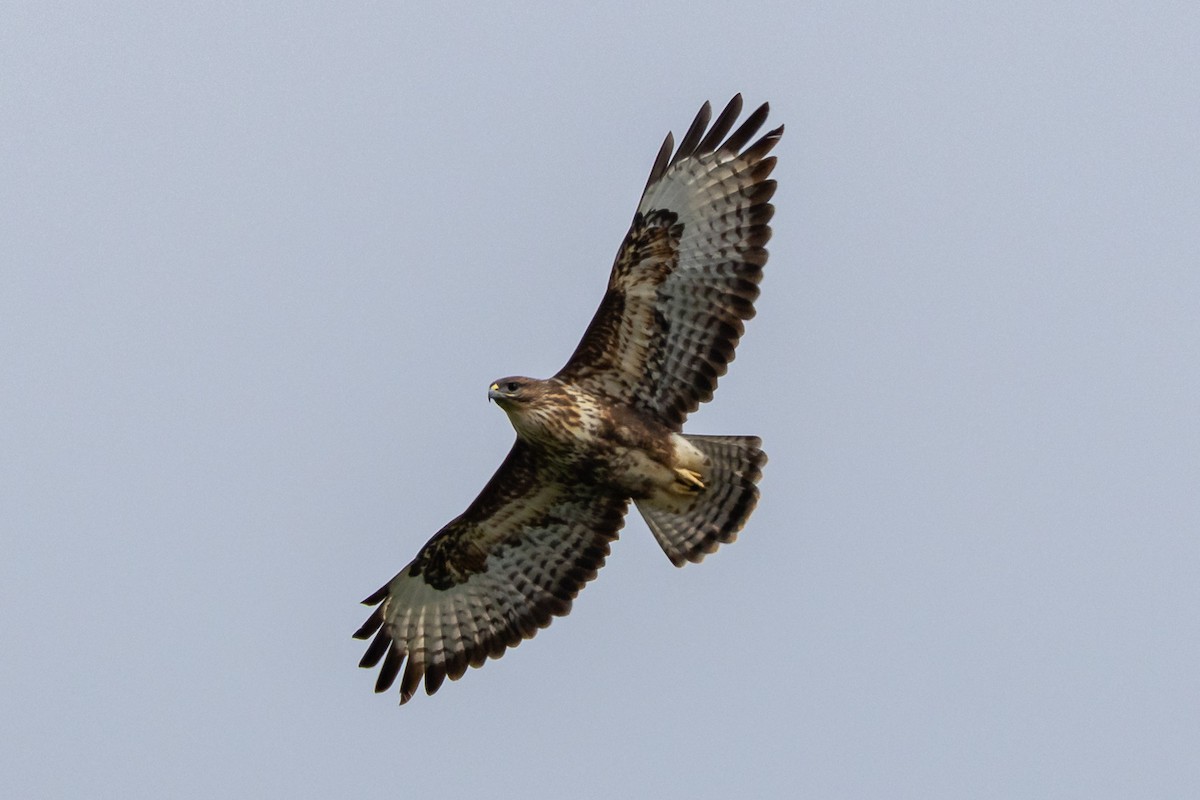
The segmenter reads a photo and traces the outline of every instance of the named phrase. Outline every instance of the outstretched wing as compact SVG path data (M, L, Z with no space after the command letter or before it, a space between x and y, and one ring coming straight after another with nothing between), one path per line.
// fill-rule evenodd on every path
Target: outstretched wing
M404 667L400 685L401 704L408 701L424 679L427 694L433 694L447 677L456 681L469 666L478 667L489 657L496 658L570 610L573 598L602 565L621 526L628 501L585 485L586 481L562 481L546 475L534 450L519 439L501 466L469 509L434 536L402 571L363 603L378 606L354 636L363 640L375 635L359 665L369 668L383 662L375 687L377 692L387 691Z
M764 103L730 136L743 102L737 94L708 129L711 110L706 102L672 156L673 138L669 133L658 155L630 229L615 259L606 294L577 349L557 376L618 401L647 411L678 431L687 415L712 397L719 377L725 373L744 328L742 323L752 317L767 254L775 181L768 179L776 160L768 155L783 133L782 125L746 147L764 123L770 107Z

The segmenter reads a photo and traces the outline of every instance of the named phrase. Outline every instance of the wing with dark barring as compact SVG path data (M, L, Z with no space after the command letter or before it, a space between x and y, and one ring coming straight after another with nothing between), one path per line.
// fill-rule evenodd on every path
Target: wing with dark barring
M781 126L752 141L766 120L770 107L763 103L730 135L743 103L738 94L709 127L711 109L706 102L676 150L670 133L658 154L632 225L616 257L605 296L580 343L557 377L648 412L676 430L701 403L711 400L719 378L725 374L747 320L753 317L767 252L776 183L769 177L777 161L769 154L784 132Z
M363 603L377 607L354 637L372 640L359 665L368 668L381 664L375 691L387 691L399 676L401 704L409 700L424 680L426 692L433 695L447 677L454 680L534 635L555 617L567 614L576 595L601 567L623 522L627 501L576 481L568 482L546 476L533 449L518 441L488 485L463 515L448 524L426 544L410 564Z

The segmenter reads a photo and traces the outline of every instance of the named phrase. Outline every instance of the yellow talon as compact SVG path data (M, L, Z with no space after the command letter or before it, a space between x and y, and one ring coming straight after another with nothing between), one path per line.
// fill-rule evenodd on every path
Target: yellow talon
M684 468L675 468L676 482L679 491L686 493L698 492L704 489L705 485L701 479L701 475L694 471Z

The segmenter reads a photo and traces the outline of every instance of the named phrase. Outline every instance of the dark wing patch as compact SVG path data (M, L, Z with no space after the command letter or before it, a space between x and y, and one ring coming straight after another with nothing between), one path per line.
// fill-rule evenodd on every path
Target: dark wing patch
M674 153L670 134L660 150L632 225L618 253L606 293L578 348L557 376L616 401L639 407L678 431L687 415L711 398L720 376L724 375L748 319L752 317L767 253L775 182L768 179L776 160L768 155L783 133L782 127L769 132L747 147L766 120L769 108L764 103L730 135L741 108L741 96L735 96L709 128L710 108L706 103Z
M469 509L442 529L395 578L363 602L378 606L354 637L364 639L374 637L359 665L370 668L382 663L375 688L385 692L399 676L401 704L408 701L424 679L426 693L433 694L447 677L457 680L469 666L480 666L549 624L554 616L566 615L582 586L597 575L622 524L627 502L564 476L545 477L534 451L518 440L502 466Z
M679 243L683 230L676 222L676 215L666 211L654 211L649 214L637 213L620 249L610 277L608 289L595 315L568 364L588 365L576 377L608 375L613 384L606 393L611 397L631 391L637 384L632 370L624 363L632 358L642 360L654 354L638 349L641 342L648 338L639 334L666 324L654 298L658 289L676 267ZM565 367L558 377L569 373ZM657 333L665 335L665 327Z

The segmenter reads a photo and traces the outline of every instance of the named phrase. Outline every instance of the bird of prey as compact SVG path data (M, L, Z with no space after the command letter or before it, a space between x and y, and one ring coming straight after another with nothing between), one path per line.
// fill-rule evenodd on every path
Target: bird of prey
M756 504L761 470L767 459L756 436L704 436L681 432L686 416L711 397L754 310L771 231L774 149L783 132L782 126L755 138L769 114L765 102L733 130L743 104L738 94L711 123L710 104L705 103L676 149L669 133L656 157L630 229L619 248L601 304L567 364L551 378L505 377L491 383L487 396L508 414L517 438L504 462L470 506L441 529L395 577L363 602L376 608L354 637L372 640L359 666L380 668L375 689L386 692L400 676L400 703L408 702L423 681L427 694L513 647L570 610L574 597L602 566L632 500L673 565L695 562L736 537Z

